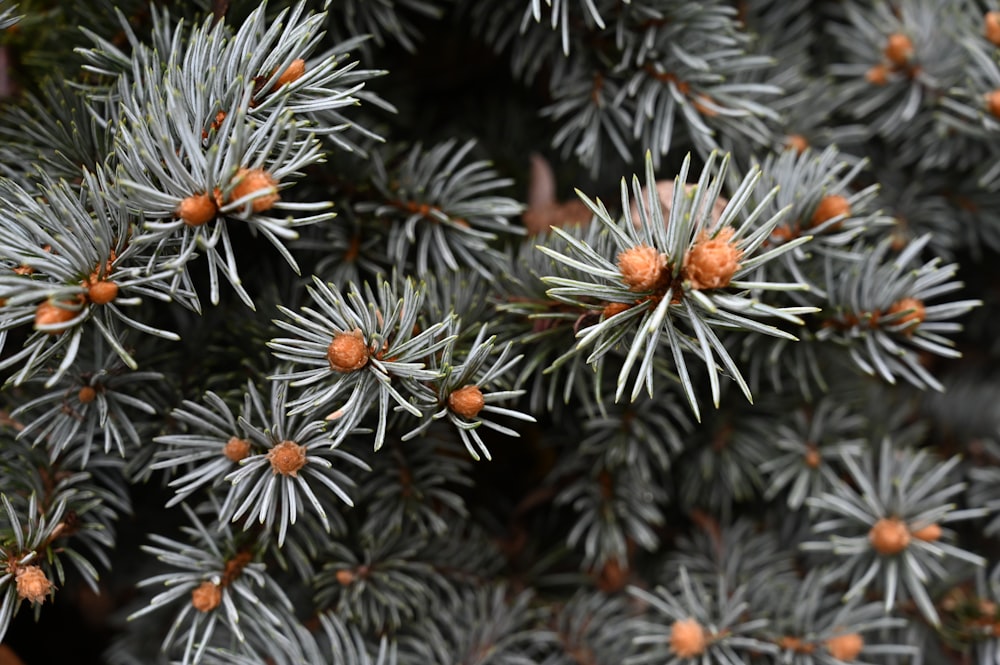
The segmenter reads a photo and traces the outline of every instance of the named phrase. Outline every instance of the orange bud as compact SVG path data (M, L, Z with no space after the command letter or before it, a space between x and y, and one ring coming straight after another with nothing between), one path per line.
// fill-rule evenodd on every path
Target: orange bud
M704 653L707 645L707 637L703 627L693 618L675 621L671 627L670 644L671 650L678 656L682 658L694 658Z
M659 253L655 248L643 245L639 245L620 252L617 257L617 264L624 283L633 291L648 291L656 289L664 278L666 271L666 256Z
M827 639L826 646L828 651L832 657L842 661L849 662L855 660L864 648L864 640L858 633L847 633Z
M742 251L729 243L734 234L733 228L724 228L713 239L704 234L688 252L684 263L685 275L695 289L713 289L727 286L740 266L739 261L742 257Z
M479 387L475 385L466 385L452 392L448 397L448 404L450 409L459 416L470 419L476 417L485 404L484 397Z
M344 373L348 373L362 368L367 364L370 352L362 337L360 330L352 332L337 333L327 349L327 358L332 370Z
M307 449L303 446L299 445L292 441L284 440L275 446L268 452L267 457L271 465L273 473L297 478L297 473L306 463Z
M896 33L889 36L883 52L888 60L897 66L904 66L910 61L914 53L914 48L912 42L909 37L901 33Z
M900 553L910 544L911 536L907 526L897 518L882 518L871 528L868 535L871 545L879 554L888 556Z
M268 192L253 199L251 203L253 212L262 212L271 208L281 198L277 192L277 182L273 176L262 169L252 169L240 168L234 179L236 183L230 194L230 202L261 192Z

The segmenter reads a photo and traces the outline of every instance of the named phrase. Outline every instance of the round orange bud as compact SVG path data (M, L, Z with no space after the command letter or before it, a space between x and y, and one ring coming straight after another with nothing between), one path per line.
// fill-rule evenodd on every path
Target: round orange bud
M34 603L42 603L54 587L40 567L36 565L26 565L18 568L16 575L16 588L19 598Z
M894 33L888 37L887 43L883 51L886 58L896 66L903 66L907 64L913 56L914 50L913 44L909 37L901 33Z
M911 538L910 532L905 524L897 518L881 518L870 530L868 536L872 546L880 555L894 555L900 553L909 545Z
M335 574L335 578L340 585L345 587L351 585L355 578L354 572L348 569L340 569Z
M223 447L223 455L230 460L234 462L238 462L244 459L250 455L251 446L248 440L232 436Z
M872 67L865 73L865 80L874 85L884 86L888 81L889 69L883 64L879 64Z
M476 417L485 404L485 399L479 387L475 385L466 385L452 392L448 397L448 404L450 409L459 416L470 419Z
M215 583L207 580L202 582L199 586L192 591L192 605L199 611L205 613L215 609L221 603L222 595L221 587Z
M362 368L367 364L370 353L360 331L336 333L327 350L327 358L332 370L344 373L348 373Z
M814 445L810 445L804 455L804 462L810 469L817 469L821 464L822 458L818 450Z
M842 661L849 662L855 660L864 648L864 640L858 633L847 633L835 636L826 641L826 646L828 651L832 657Z
M217 213L217 208L216 203L213 197L206 193L202 193L189 196L183 199L178 207L177 212L178 217L188 226L194 227L203 225L214 219Z
M910 332L926 319L926 310L922 301L918 299L910 297L906 297L893 304L888 310L888 314L899 314L905 312L896 323L908 326L907 330Z
M97 395L97 391L90 385L81 387L78 393L78 400L84 404L88 404L94 401Z
M814 212L811 219L812 226L817 226L835 217L842 216L849 216L851 213L851 207L847 198L841 195L827 195L821 199Z
M93 303L99 305L107 304L113 301L117 296L119 291L119 287L115 282L109 281L98 281L89 284L87 288L89 300Z
M35 318L35 327L42 326L54 325L68 322L77 316L78 312L74 310L63 307L58 304L51 301L45 301L36 307ZM47 330L46 332L51 335L56 335L61 334L64 330Z
M713 239L704 234L687 253L684 266L686 278L694 289L713 289L727 286L740 266L739 262L743 252L729 243L735 231L731 228L724 228Z
M990 11L985 14L984 19L984 33L986 38L995 45L1000 46L1000 11Z
M666 256L658 252L655 248L643 245L639 245L620 252L617 257L617 265L621 273L623 282L633 291L648 291L656 289L661 283L666 273Z
M277 79L276 86L280 87L284 85L295 81L302 77L305 72L305 61L300 58L292 61L288 67L281 74Z
M996 117L1000 117L1000 89L985 94L986 105L989 112Z
M785 145L786 149L794 150L796 152L800 154L809 148L809 142L802 134L794 134L786 137Z
M268 452L267 457L271 465L273 474L279 474L293 477L297 477L297 473L306 463L307 448L289 440L284 440L275 446Z
M230 200L234 201L250 195L267 192L253 199L251 203L253 212L262 212L271 208L281 198L277 192L277 180L263 169L252 169L240 168L235 177L235 184L230 193Z
M671 627L670 644L671 650L678 656L682 658L691 658L699 656L705 651L707 644L707 637L703 627L693 618L675 621Z
M933 523L911 532L911 535L916 539L927 542L933 542L937 541L941 538L942 532L941 526Z

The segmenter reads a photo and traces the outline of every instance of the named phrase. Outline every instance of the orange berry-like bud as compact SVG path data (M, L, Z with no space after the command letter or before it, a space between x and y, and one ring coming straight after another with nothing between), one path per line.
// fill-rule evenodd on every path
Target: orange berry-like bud
M817 469L821 465L822 459L821 455L815 445L810 445L804 455L804 462L810 469Z
M35 327L53 325L69 322L77 316L78 312L74 310L63 307L59 304L51 301L45 301L36 307L35 318ZM64 331L63 330L47 330L46 332L51 335L56 335L60 334Z
M119 292L119 287L115 282L109 281L96 281L88 284L87 289L88 300L93 303L99 305L104 305L114 301Z
M734 233L733 228L724 228L713 239L703 234L688 252L684 263L685 275L695 289L713 289L727 286L740 266L739 261L742 257L742 251L730 243Z
M362 368L367 364L370 352L359 329L353 332L345 332L336 334L327 350L327 358L332 370L344 373L348 373Z
M346 569L340 569L335 574L335 578L340 585L346 587L352 584L356 577L353 571Z
M617 257L617 265L621 273L623 282L633 291L648 291L656 289L662 281L666 272L666 256L658 252L655 248L643 245L639 245L620 252Z
M262 212L271 208L281 198L277 192L277 180L271 175L262 169L252 169L240 168L234 179L236 183L230 194L230 200L235 201L250 195L265 192L253 199L251 203L253 212Z
M97 391L90 385L81 387L78 393L78 400L83 404L88 404L94 401L97 395Z
M826 646L828 651L833 658L846 662L854 661L864 648L864 639L857 633L848 633L835 636L826 641Z
M227 442L223 447L223 455L230 460L234 462L238 462L250 456L251 446L248 440L233 436Z
M868 536L872 546L880 555L895 555L906 549L910 542L911 536L907 526L897 518L881 518L870 530Z
M809 148L809 142L802 134L794 134L786 137L785 145L786 149L793 150L800 154Z
M889 71L887 66L883 64L877 64L869 69L865 75L865 80L874 85L882 86L887 84Z
M926 316L926 309L922 301L918 299L910 297L906 297L901 299L893 304L888 310L888 314L898 314L907 312L900 317L896 323L908 326L906 331L911 333L917 326L925 320Z
M19 598L34 603L42 603L50 592L53 586L43 570L37 564L19 567L16 574L16 590Z
M281 73L276 82L276 86L280 87L284 85L295 81L302 77L305 72L305 61L300 58L292 61L286 69Z
M188 226L194 227L203 225L214 219L217 213L217 207L216 202L213 197L206 193L202 193L189 196L183 199L178 207L177 212L178 217Z
M985 98L987 109L994 117L1000 117L1000 89L999 89L986 93Z
M272 448L267 454L273 473L297 478L297 473L306 463L307 449L303 446L299 445L292 441L284 440Z
M995 45L1000 46L1000 11L990 11L985 14L984 19L984 33L986 38Z
M811 219L812 226L817 226L835 217L842 216L849 216L851 213L851 207L847 198L841 195L827 195L821 199L814 212Z
M914 48L912 42L909 37L901 33L894 33L888 37L887 43L883 51L887 59L895 65L900 67L906 65L913 58Z
M452 392L448 397L448 404L450 409L459 416L470 419L476 417L485 405L485 399L479 387L475 385L466 385Z
M670 644L671 650L678 656L682 658L691 658L699 656L705 651L707 644L707 638L704 628L693 618L675 621L671 627Z
M199 611L205 613L215 609L221 603L222 595L221 587L215 583L207 580L202 582L199 586L192 591L192 605Z
M911 532L912 537L925 542L936 542L941 538L942 530L938 524L933 523Z

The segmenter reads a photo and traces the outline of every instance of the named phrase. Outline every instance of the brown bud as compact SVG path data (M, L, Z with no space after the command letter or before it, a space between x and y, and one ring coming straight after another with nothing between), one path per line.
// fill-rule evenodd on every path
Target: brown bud
M926 309L922 301L918 299L910 297L905 297L893 304L888 310L888 314L897 314L904 313L895 323L901 325L907 325L906 332L910 333L926 319Z
M271 465L273 473L294 477L297 477L297 473L306 463L307 448L289 440L284 440L275 446L268 452L267 457Z
M192 591L192 605L199 611L205 613L215 609L221 603L222 595L222 590L220 586L213 582L207 580L202 582L199 586Z
M469 419L476 417L485 404L484 397L479 387L475 385L466 385L452 392L448 398L448 404L450 409L456 414Z
M901 33L894 33L888 37L883 53L889 61L898 67L904 66L912 59L914 52L914 48L912 42L909 37Z
M93 303L99 305L104 305L113 301L117 296L119 291L119 287L115 282L109 281L96 281L88 284L87 289L88 300Z
M659 253L655 248L643 245L639 245L620 252L617 257L617 264L624 283L633 291L651 291L660 286L667 272L667 257Z
M703 627L693 618L675 621L671 628L670 641L670 648L676 655L682 658L694 658L704 653L707 645L707 637Z
M733 228L724 228L714 238L710 238L704 233L687 253L684 266L686 278L695 290L721 288L728 285L739 268L739 261L742 257L742 251L730 243L734 233Z
M936 542L941 538L942 530L938 524L933 523L911 532L912 537L925 542Z
M42 603L54 587L40 567L36 565L26 565L18 568L16 575L16 588L18 597L33 603Z
M888 556L900 553L909 545L911 538L910 532L905 524L897 518L882 518L871 528L868 535L871 545L879 554Z
M887 66L883 64L877 64L869 69L865 75L865 80L874 85L882 86L887 84L889 71Z
M352 332L336 333L327 350L327 358L332 370L343 373L349 373L362 368L367 364L370 352L359 329Z
M223 447L223 455L230 460L234 462L238 462L244 459L250 455L251 446L248 440L232 436Z
M995 45L1000 46L1000 11L990 11L985 14L984 19L984 33L986 38Z
M833 658L846 662L854 661L860 654L864 647L864 640L858 633L847 633L835 636L826 641L826 646L828 651Z
M217 213L217 209L216 202L213 197L206 193L202 193L189 196L183 199L179 205L177 211L177 215L186 225L194 227L203 225L214 219Z
M97 395L97 391L90 385L81 387L78 393L78 400L84 404L88 404L94 401Z
M77 316L78 311L61 306L62 305L68 305L71 303L56 303L52 301L45 301L36 307L35 318L35 327L60 324L69 322ZM47 330L46 332L51 335L57 335L63 333L62 329L56 330Z
M785 145L786 149L793 150L800 154L809 148L809 142L802 134L794 134L786 137Z
M993 116L1000 117L1000 89L991 91L985 95L986 105L988 110Z
M340 585L345 587L351 585L355 578L354 572L348 569L340 569L335 574L335 578Z
M276 82L276 86L280 87L284 85L295 81L302 77L305 72L305 61L300 58L292 61L286 69L281 73Z
M235 184L230 193L230 201L235 201L253 194L259 194L251 203L253 212L262 212L271 208L281 198L277 192L277 180L261 168L254 169L240 168L234 179Z
M821 465L822 459L821 455L815 445L810 445L804 455L804 462L810 469L817 469Z
M814 212L811 218L811 226L817 226L835 217L842 216L849 216L851 213L851 207L847 198L841 195L827 195L821 199Z

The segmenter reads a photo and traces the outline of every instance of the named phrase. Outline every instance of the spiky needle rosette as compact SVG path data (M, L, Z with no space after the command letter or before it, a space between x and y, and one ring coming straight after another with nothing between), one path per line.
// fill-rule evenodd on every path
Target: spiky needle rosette
M717 332L735 330L795 339L793 334L757 319L776 318L794 325L803 325L798 315L816 310L810 307L771 307L760 299L765 291L805 289L806 284L747 280L754 270L811 239L806 235L777 247L762 247L784 212L779 211L766 220L759 219L776 192L769 192L752 211L745 208L761 175L756 168L745 176L719 217L712 216L713 205L721 195L730 158L711 153L695 186L686 187L691 157L686 158L676 181L669 211L665 212L658 198L651 155L647 155L645 191L633 175L631 192L638 205L639 223L614 217L600 200L596 202L577 192L613 241L614 256L603 255L583 241L555 228L552 232L568 243L565 251L539 245L540 251L575 271L575 275L542 277L550 287L548 297L599 314L602 320L579 331L575 354L594 346L586 361L597 366L610 350L620 347L626 355L618 376L616 399L621 399L632 371L638 372L630 395L633 402L644 387L653 394L654 362L669 351L680 382L696 416L701 417L686 357L691 352L703 361L709 374L714 405L718 406L721 393L718 376L722 367L739 385L748 399L752 399L749 387ZM626 179L621 180L621 205L627 216L632 207ZM555 362L564 362L573 354L567 354Z

